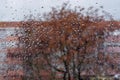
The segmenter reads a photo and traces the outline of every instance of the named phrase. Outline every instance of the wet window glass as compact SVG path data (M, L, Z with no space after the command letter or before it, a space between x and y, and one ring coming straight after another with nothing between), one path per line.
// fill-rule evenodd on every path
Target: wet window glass
M120 10L119 6L120 2L119 0L0 0L0 80L80 80L103 79L110 80L116 79L120 79L119 74L120 76L120 14Z

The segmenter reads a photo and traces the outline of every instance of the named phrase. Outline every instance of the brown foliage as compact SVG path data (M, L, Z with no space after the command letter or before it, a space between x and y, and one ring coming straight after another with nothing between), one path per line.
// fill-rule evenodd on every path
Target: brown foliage
M98 10L91 10L94 8L89 8L88 13L87 11L85 16L82 12L85 9L83 8L78 8L79 11L75 10L66 9L66 4L64 4L62 8L59 10L58 10L54 8L52 10L50 13L44 15L45 21L33 21L23 22L22 25L23 34L24 35L20 36L20 41L23 45L23 53L25 57L24 61L27 63L29 62L32 65L34 63L40 66L48 65L45 67L49 67L45 69L51 70L49 69L54 70L51 72L61 72L62 75L64 80L71 80L71 75L76 80L76 79L80 79L82 74L80 74L86 70L89 71L91 68L96 70L100 68L97 68L99 61L103 59L104 58L103 55L100 54L99 49L100 45L102 45L104 41L104 36L109 30L113 30L113 29L109 27L103 16L93 15L91 14L97 14ZM41 64L41 60L39 63L38 61L42 59L40 57L44 58L44 63L46 64ZM42 77L39 75L38 75L37 79ZM35 67L30 67L34 70ZM108 21L108 23L111 22L112 24L112 21ZM93 69L95 75L96 72ZM37 71L40 72L40 69ZM98 54L100 55L96 55L96 53ZM37 60L37 64L36 62L35 60ZM29 65L27 64L27 66L31 66ZM97 53L96 51L97 49Z

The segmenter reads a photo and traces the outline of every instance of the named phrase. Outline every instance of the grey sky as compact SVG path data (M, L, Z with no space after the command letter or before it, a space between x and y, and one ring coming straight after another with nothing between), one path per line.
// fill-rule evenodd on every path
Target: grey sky
M36 15L37 13L41 13L50 11L50 8L54 6L55 7L59 6L66 1L69 1L72 7L73 6L79 5L84 7L95 6L95 7L104 6L104 9L112 15L113 15L115 19L119 19L120 21L120 9L119 4L120 6L120 0L0 0L0 21L16 21L23 20L24 15L28 15L31 14Z

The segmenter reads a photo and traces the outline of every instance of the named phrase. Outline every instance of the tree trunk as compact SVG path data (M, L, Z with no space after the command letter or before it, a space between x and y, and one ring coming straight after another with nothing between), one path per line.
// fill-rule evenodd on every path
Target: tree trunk
M70 74L69 67L66 61L64 61L65 71L67 75L65 76L67 76L67 80L71 80L71 75Z
M73 55L73 59L72 60L73 66L72 70L73 74L72 72L73 78L75 80L76 80L77 77L76 74L77 76L76 71L75 59L75 55Z
M67 74L68 73L64 72L63 79L64 80L68 80L66 78Z
M83 80L80 73L80 65L78 68L78 80Z
M68 80L71 80L71 76L69 71L68 74Z

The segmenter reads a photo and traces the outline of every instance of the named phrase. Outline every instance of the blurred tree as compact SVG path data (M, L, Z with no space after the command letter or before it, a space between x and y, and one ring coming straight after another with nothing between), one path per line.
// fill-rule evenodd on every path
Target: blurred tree
M57 10L56 8L52 8L52 10L50 13L44 14L44 21L38 21L30 20L26 22L22 22L21 28L22 34L19 38L20 42L21 45L22 43L22 51L23 49L22 55L24 56L23 60L24 64L23 65L26 73L25 74L30 77L25 79L26 80L42 80L42 76L45 75L48 77L48 74L45 74L42 75L41 71L45 70L49 73L53 73L51 74L53 75L49 76L49 80L54 80L54 79L59 77L63 77L63 80L72 80L72 79L76 80L80 80L82 79L81 75L83 75L85 71L85 75L90 75L99 74L101 73L98 73L99 68L97 68L101 65L105 65L103 63L105 63L105 58L102 54L101 50L99 49L103 47L103 43L105 38L105 34L111 30L110 25L109 27L106 23L104 16L102 16L98 15L98 9L94 9L93 7L88 8L86 13L84 8L78 7L73 10L67 8L67 4L64 4L61 9ZM93 70L93 74L89 71ZM113 21L109 21L107 22L111 22ZM104 67L103 70L101 71L104 71ZM99 62L102 61L101 63ZM60 74L57 73L59 72Z

